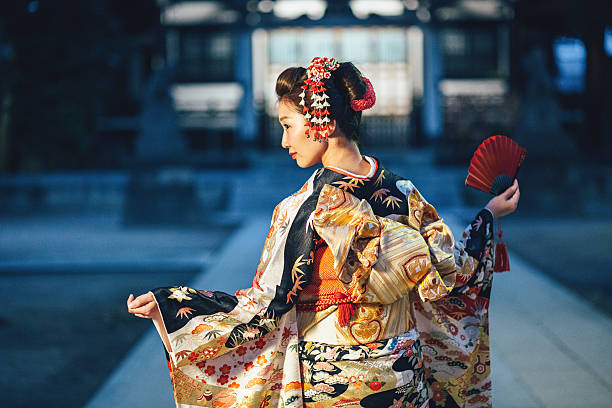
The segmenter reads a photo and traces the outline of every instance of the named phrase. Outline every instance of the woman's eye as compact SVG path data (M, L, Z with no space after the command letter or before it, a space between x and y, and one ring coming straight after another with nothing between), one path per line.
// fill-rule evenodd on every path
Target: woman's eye
M282 125L284 129L288 130L289 129L289 125L288 124L284 124Z

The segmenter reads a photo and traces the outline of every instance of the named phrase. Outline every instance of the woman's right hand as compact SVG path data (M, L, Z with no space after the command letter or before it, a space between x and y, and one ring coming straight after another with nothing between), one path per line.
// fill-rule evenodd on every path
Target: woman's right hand
M499 218L509 214L515 211L518 205L520 193L518 181L515 179L513 184L507 190L491 199L485 207L490 210L493 215L493 218Z
M152 319L155 326L162 339L167 351L171 353L172 349L161 315L159 307L152 292L148 292L135 298L133 294L130 294L126 302L128 310L128 312L142 318L147 318Z
M133 294L130 294L127 300L127 304L128 312L142 318L151 318L155 320L160 319L161 315L159 309L152 292L149 292L134 298Z

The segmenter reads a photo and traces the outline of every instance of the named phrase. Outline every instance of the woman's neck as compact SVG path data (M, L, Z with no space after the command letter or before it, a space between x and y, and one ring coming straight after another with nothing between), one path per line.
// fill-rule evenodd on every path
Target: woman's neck
M321 160L324 167L333 167L341 169L360 175L367 175L370 169L370 165L362 156L356 143L344 137L334 137L328 139L328 147L323 155Z

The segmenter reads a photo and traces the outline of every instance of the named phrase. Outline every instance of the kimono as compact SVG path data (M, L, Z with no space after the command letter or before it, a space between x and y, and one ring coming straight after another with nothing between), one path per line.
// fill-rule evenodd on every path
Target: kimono
M316 170L299 191L277 204L251 288L238 290L234 295L182 286L153 289L163 319L159 334L169 342L166 354L177 407L466 407L491 407L491 393L488 330L488 305L491 283L493 249L491 212L483 208L456 243L444 222L411 182L394 174L370 157L372 170L366 178L326 167Z

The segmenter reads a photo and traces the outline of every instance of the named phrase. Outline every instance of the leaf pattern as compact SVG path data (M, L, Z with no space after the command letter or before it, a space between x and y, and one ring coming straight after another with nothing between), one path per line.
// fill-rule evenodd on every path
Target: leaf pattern
M296 260L294 263L291 273L292 279L295 282L298 278L298 274L303 275L303 270L302 272L299 268L307 262L303 261L302 262L303 255L300 255Z
M191 352L191 350L182 350L176 353L175 354L175 355L177 359L181 359L187 357Z
M478 216L474 222L474 230L478 231L480 228L483 222L482 218Z
M358 179L351 177L344 177L344 181L337 181L331 184L336 184L342 189L345 191L349 191L354 192L354 189L364 185L364 180Z
M390 191L390 190L385 188L381 188L373 193L370 198L371 199L381 201L383 196L389 193Z
M294 283L292 290L287 294L287 304L288 304L292 301L291 297L293 296L297 296L297 291L303 289L300 285L306 282L302 280L302 277L304 276L300 276Z
M214 329L209 331L203 336L208 340L210 340L217 337L221 334L221 331L219 330L214 330Z
M194 309L187 307L183 307L178 310L176 315L177 319L180 315L181 318L186 318L196 309Z
M379 186L382 185L384 179L385 179L384 173L385 169L381 170L380 174L375 183L375 186Z
M331 184L337 184L339 188L344 189L342 190L347 191L354 192L354 188L358 187L349 181L338 181Z
M397 209L398 208L400 207L401 199L397 197L393 196L388 196L387 198L383 200L383 202L387 207L391 206L391 208L395 209L397 205Z
M182 333L184 334L180 334L174 337L173 342L176 347L184 342L186 337L192 335L189 333Z

